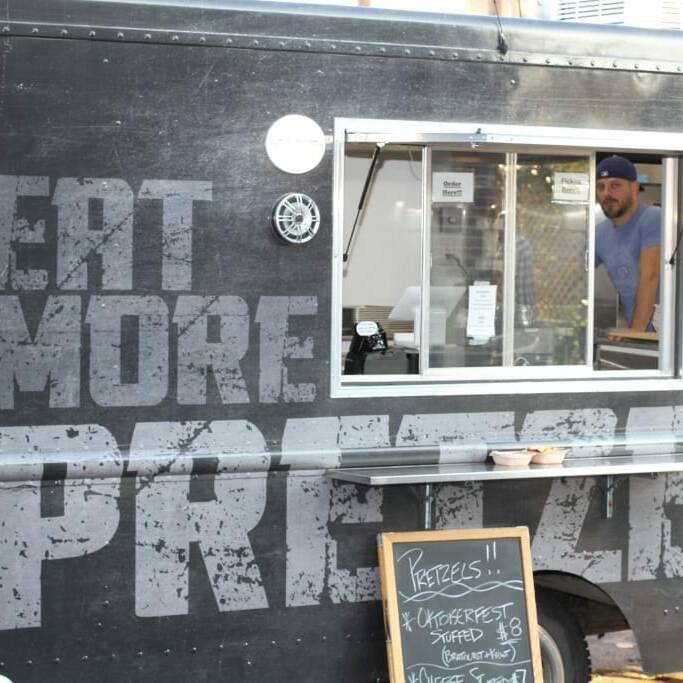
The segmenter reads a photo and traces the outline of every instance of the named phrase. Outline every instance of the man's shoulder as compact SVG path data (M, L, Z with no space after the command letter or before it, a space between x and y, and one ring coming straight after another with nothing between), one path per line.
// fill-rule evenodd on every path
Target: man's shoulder
M658 239L661 232L662 211L660 207L656 206L647 205L642 207L641 214L637 222L637 229L643 238L651 240Z
M641 219L648 222L655 221L661 221L661 209L659 206L647 205L643 205L642 210Z

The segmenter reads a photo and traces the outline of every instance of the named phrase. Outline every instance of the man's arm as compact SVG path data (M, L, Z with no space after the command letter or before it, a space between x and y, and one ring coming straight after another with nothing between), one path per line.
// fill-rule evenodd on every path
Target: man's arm
M648 247L641 252L639 262L640 275L633 318L629 328L636 331L646 331L652 318L660 276L660 246L656 245Z

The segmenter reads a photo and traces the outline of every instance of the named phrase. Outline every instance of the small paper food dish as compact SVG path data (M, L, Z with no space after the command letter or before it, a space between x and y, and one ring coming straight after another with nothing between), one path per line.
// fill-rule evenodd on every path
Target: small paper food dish
M563 461L569 449L565 448L543 446L545 447L528 448L525 450L531 454L531 462L534 464L544 465L559 464Z
M512 467L523 467L529 465L532 455L527 449L522 450L498 451L495 450L490 452L491 457L496 465Z

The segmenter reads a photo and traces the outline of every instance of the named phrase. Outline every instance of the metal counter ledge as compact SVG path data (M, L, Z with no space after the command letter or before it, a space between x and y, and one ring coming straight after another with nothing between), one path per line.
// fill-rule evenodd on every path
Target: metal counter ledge
M580 477L662 473L683 471L683 453L672 455L647 455L581 458L581 457L569 458L559 465L531 465L523 467L508 467L496 465L491 462L433 465L340 468L328 471L328 476L333 479L372 486L498 480L532 479L566 477Z

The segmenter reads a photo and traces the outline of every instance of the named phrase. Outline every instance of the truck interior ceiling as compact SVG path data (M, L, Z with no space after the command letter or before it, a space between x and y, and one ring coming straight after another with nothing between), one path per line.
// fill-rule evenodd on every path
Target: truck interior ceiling
M630 332L627 313L604 264L597 266L596 227L606 218L596 199L595 165L619 149L547 148L517 146L481 147L459 143L381 143L345 142L341 190L344 260L341 272L341 373L344 382L403 380L468 381L504 377L522 379L568 378L577 371L585 377L648 372L659 374L672 372L670 360L661 355L658 331L674 327L668 314L662 322L659 305L647 331ZM662 206L663 155L622 153L637 166L640 205ZM661 279L666 270L661 249Z

